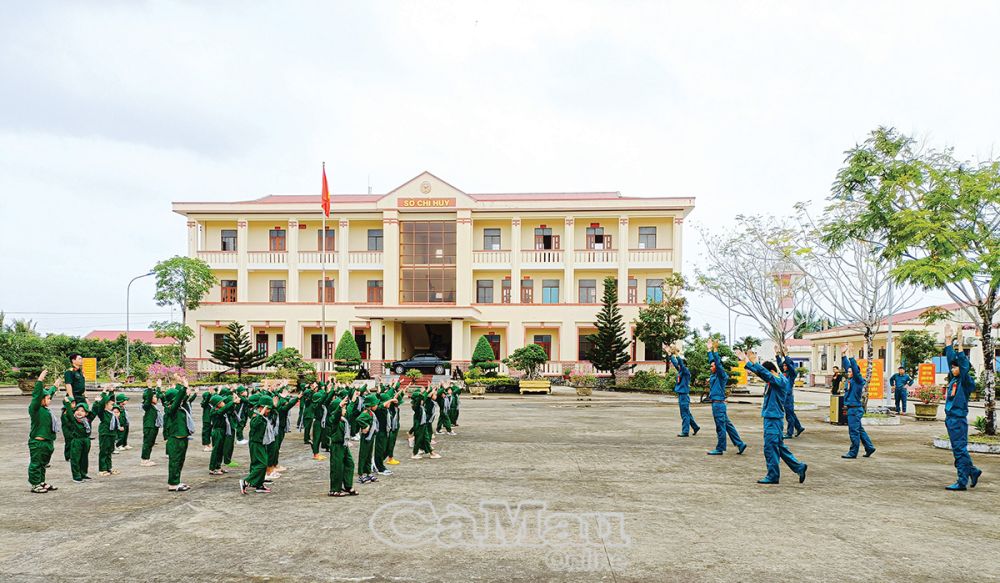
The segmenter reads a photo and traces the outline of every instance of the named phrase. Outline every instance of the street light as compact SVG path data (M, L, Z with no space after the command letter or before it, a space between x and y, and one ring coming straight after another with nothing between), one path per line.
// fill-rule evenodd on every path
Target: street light
M126 378L126 382L130 375L130 295L130 288L133 282L139 279L153 275L155 273L151 271L149 272L135 277L131 279L127 286L126 297Z

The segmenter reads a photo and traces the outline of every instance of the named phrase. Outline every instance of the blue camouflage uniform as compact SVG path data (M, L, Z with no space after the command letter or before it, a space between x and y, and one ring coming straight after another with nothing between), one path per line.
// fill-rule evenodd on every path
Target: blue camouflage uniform
M851 445L848 453L841 457L848 459L852 459L857 457L860 445L863 444L865 449L865 456L869 457L876 450L862 424L862 418L865 412L862 397L866 382L862 376L856 360L845 355L842 359L842 369L852 371L852 377L847 380L847 386L845 396L845 405L847 409L847 418Z
M896 373L890 377L889 381L894 390L895 406L895 411L905 413L907 408L907 403L908 391L907 387L913 385L913 378L909 375ZM902 409L900 406L902 402Z
M783 359L779 354L776 358L778 368L782 371L788 380L788 389L784 403L785 417L787 425L785 434L787 438L795 437L802 433L804 429L797 416L794 409L794 386L797 376L796 365L792 359L786 356Z
M804 482L807 465L799 461L795 457L783 442L783 424L784 414L783 405L787 388L787 378L779 373L773 373L759 364L748 362L745 369L755 374L766 383L762 404L761 415L763 419L764 441L764 452L767 468L767 476L757 483L772 484L779 484L780 470L779 460L784 460L791 470L799 475L800 482Z
M726 395L725 391L729 377L717 352L709 351L708 356L709 363L715 363L715 372L710 375L710 390L709 394L714 422L716 427L717 443L715 450L708 453L716 456L727 450L727 435L738 449L741 455L747 446L741 439L735 427L729 419L727 414Z
M689 433L689 429L693 428L695 435L700 430L700 426L694 420L690 410L690 372L682 359L676 356L670 356L670 362L676 370L678 375L674 390L677 395L682 422L681 433L677 436L687 437Z
M957 481L947 488L953 490L964 490L969 480L974 488L982 471L974 465L968 450L968 398L975 389L975 381L970 373L970 363L968 358L962 351L957 351L950 345L945 347L945 355L950 366L959 366L959 376L949 376L946 392L945 419L957 472Z

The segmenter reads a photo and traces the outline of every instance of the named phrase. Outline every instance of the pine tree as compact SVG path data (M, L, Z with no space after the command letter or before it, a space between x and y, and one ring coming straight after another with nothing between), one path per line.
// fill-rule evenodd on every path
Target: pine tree
M495 361L495 355L492 347L485 336L481 336L478 340L471 358L471 366L476 367L485 372L498 368L499 363Z
M618 292L617 281L612 277L606 277L604 281L603 306L597 316L596 327L597 333L589 337L594 346L590 353L587 357L597 370L613 373L619 370L629 362L630 356L628 349L631 342L627 337L625 324L618 305Z
M261 366L267 358L266 354L258 351L252 346L249 335L239 323L234 322L229 325L227 334L223 336L221 344L213 350L208 350L212 362L236 371L241 381L243 372Z
M357 370L362 361L360 351L356 340L350 331L345 331L338 343L334 354L334 358L337 363L337 367L338 372L345 372Z

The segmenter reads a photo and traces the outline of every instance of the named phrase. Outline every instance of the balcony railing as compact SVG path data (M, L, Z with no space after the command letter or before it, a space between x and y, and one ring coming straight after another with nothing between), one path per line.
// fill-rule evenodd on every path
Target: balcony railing
M628 253L628 260L630 265L655 265L668 264L672 263L672 249L630 249Z
M617 263L618 259L618 251L610 249L587 249L585 250L576 250L574 253L574 262L579 265L596 264L602 264Z
M553 250L523 250L521 260L523 264L539 264L555 265L563 263L563 250L551 249Z
M328 266L336 266L337 260L337 253L332 251L299 251L299 261L300 267L305 266L319 266L325 264Z
M494 266L509 266L511 262L511 254L510 250L473 250L473 266L485 265Z
M208 264L212 267L236 266L238 261L237 256L237 252L233 251L198 251L197 257Z
M353 267L365 267L382 268L383 251L350 251L348 255L349 257L349 264Z
M285 265L287 262L287 252L283 251L248 251L248 263L252 265Z

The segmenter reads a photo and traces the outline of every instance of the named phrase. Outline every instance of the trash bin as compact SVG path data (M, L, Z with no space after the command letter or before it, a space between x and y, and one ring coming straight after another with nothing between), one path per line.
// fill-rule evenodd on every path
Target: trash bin
M831 424L842 425L847 425L847 417L844 405L844 395L837 395L831 395L830 400L830 420Z

